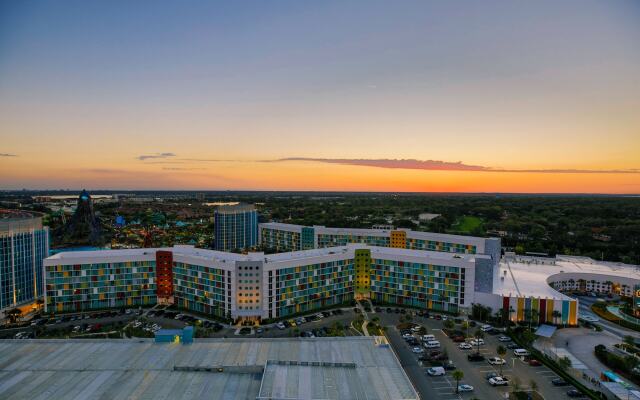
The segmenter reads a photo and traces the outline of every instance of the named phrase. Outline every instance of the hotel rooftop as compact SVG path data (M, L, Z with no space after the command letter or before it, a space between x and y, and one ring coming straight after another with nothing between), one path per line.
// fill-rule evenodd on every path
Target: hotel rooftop
M494 293L505 296L522 297L535 297L571 300L571 298L557 291L550 286L550 282L571 279L600 280L609 278L627 284L640 283L640 267L635 265L599 261L586 257L559 255L555 258L533 257L511 255L503 258L500 264L500 270L494 281Z

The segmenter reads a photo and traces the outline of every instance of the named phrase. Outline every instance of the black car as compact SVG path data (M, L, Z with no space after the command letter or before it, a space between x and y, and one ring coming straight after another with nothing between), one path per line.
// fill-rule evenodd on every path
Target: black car
M560 378L556 378L551 381L554 386L567 386L568 384L569 383Z
M485 359L485 358L482 354L478 353L472 353L467 356L468 360L468 361L473 362L484 361Z
M510 343L505 347L508 349L516 349L522 347L518 345L519 344L514 343Z
M392 309L390 308L386 308L386 312L388 313L392 313Z
M375 308L375 312L381 312L381 308L379 307L375 307L374 310Z
M566 392L566 393L568 397L577 398L583 398L585 397L583 393L582 393L576 389L571 389Z
M396 314L399 313L400 313L400 309L396 308L394 311Z
M343 313L342 309L337 309L333 312L337 315L342 315Z

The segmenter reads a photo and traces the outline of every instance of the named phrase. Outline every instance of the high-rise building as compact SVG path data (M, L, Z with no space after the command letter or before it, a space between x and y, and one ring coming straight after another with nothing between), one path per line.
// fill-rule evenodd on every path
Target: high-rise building
M240 204L238 205L229 205L219 206L214 213L214 249L221 251L229 251L249 249L257 245L258 233L258 220L257 211L253 205Z
M31 302L38 298L43 296L44 287L43 280L43 261L49 254L49 232L48 227L43 227L41 218L28 213L5 210L0 210L0 311Z

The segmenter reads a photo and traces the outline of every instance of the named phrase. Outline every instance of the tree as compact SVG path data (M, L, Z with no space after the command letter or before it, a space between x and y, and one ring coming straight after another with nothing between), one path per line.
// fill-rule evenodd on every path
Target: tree
M504 346L500 345L498 345L496 349L497 354L502 358L507 354L507 350ZM502 364L500 364L499 369L499 373L501 377L502 375Z
M15 323L20 316L21 316L22 312L20 309L16 308L15 308L13 309L12 309L7 312L7 316L8 316L11 322L11 323Z
M572 363L570 359L566 356L559 358L557 362L559 367L563 370L565 370L571 367Z
M623 337L623 344L624 342L627 346L634 347L635 345L635 339L633 336L627 335Z
M459 392L459 384L460 380L462 380L464 376L464 372L461 370L457 369L452 372L452 377L455 379L456 383L455 393L458 394Z
M531 312L531 316L530 325L529 329L531 329L531 323L532 321L535 325L539 325L538 324L540 313L538 310L534 309L532 309Z
M447 329L453 329L454 327L454 322L451 320L449 319L443 323L444 328Z
M485 336L483 331L479 329L478 328L474 334L474 338L476 339L477 345L477 353L480 353L480 340L484 338Z

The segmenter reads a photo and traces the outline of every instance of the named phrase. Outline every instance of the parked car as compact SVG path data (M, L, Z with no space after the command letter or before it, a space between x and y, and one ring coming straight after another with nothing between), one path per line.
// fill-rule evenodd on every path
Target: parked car
M502 365L506 364L506 361L503 359L499 357L492 357L488 359L488 363L492 365Z
M469 350L473 348L474 347L470 344L465 342L461 343L460 343L458 347L462 350Z
M508 385L508 380L502 377L499 376L489 379L489 383L493 386L504 386Z
M527 349L518 348L516 349L514 349L514 355L518 357L525 357L530 355L529 351L525 350Z
M441 376L445 375L446 372L444 368L442 367L432 367L427 369L427 374L431 376Z
M420 354L424 352L424 349L420 347L417 346L412 348L412 352L416 354Z
M458 386L458 391L461 392L472 392L474 389L474 387L470 385L466 384L461 384L459 385Z
M282 322L278 322L276 325L277 328L281 330L285 329L286 327L284 323Z
M568 382L567 382L561 378L556 378L551 381L554 386L567 386L569 385Z
M566 392L566 393L568 397L577 398L584 398L585 396L585 395L576 389L571 389Z
M392 309L390 308L386 308L386 312L388 313L392 313Z
M417 333L423 328L420 325L416 325L412 327L411 330L413 333Z
M465 337L461 335L455 335L457 336L453 336L452 339L453 342L458 343L465 342Z
M468 361L473 362L484 361L485 359L485 358L482 354L478 353L467 354Z
M498 339L500 342L510 342L511 340L511 338L507 336L502 336L498 337Z
M484 325L479 329L482 329L480 330L484 332L488 332L494 329L493 328L491 325Z
M515 343L509 343L506 347L507 349L511 349L511 350L519 348L519 345Z
M485 343L483 339L472 339L469 343L473 346L484 345Z
M263 333L264 331L265 330L261 327L259 327L256 329L256 333L259 334Z
M528 363L531 366L538 367L536 366L541 366L542 364L539 360L535 359L530 359Z

